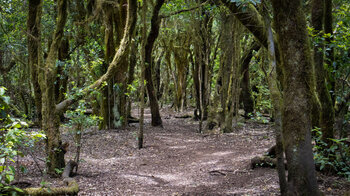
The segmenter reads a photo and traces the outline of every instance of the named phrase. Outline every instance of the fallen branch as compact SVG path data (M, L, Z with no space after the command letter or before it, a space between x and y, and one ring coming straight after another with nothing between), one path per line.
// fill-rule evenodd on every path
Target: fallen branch
M186 118L184 119L188 118L191 118L192 116L187 114L186 115L176 116L174 117L177 118Z
M73 170L77 165L78 164L74 161L70 160L67 164L64 170L62 175L63 181L66 186L53 188L44 188L40 187L36 188L28 188L24 189L24 195L39 196L68 195L73 196L78 195L79 190L79 186L77 182L72 178L69 177L73 175Z

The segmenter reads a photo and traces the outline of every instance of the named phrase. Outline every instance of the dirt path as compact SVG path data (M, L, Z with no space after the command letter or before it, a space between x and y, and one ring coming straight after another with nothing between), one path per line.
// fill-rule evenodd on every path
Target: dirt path
M136 126L120 131L98 131L88 133L84 138L85 144L81 156L86 162L81 164L79 173L76 177L81 187L80 195L226 195L245 194L272 195L278 193L278 180L273 169L262 169L250 170L249 165L251 157L263 154L271 145L273 139L271 130L267 125L247 124L238 131L232 134L218 135L200 134L196 133L197 123L189 119L179 119L170 114L165 114L163 119L164 129L149 127L149 117L146 121L145 136L145 148L140 150L136 149Z
M83 137L83 144L81 158L85 161L80 164L78 174L74 177L80 185L79 195L150 195L154 196L171 195L209 195L279 195L279 190L277 173L274 169L266 168L250 169L250 159L256 156L261 156L274 142L271 126L252 122L246 122L241 128L230 134L197 134L198 123L190 119L175 118L176 113L166 110L162 110L164 128L156 128L150 127L150 117L149 110L146 110L145 131L145 148L138 151L136 137L138 129L138 124L133 124L125 130L89 130ZM345 180L338 177L325 177L319 176L319 183L322 190L328 195L338 195L346 189ZM35 167L33 162L27 164L33 169L24 180L32 182L34 186L39 186L41 175ZM73 157L74 147L66 155L67 160ZM60 180L44 179L56 185ZM64 140L70 139L65 135Z

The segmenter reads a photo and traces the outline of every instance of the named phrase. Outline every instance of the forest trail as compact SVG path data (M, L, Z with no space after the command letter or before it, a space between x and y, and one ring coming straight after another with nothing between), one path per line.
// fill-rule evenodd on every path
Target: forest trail
M126 196L136 195L163 196L174 196L178 195L185 196L250 195L279 195L279 190L277 170L269 168L257 168L253 170L250 167L250 161L253 157L263 155L274 143L273 131L270 125L249 121L243 122L241 127L232 133L222 134L197 133L198 123L190 118L175 118L179 116L188 115L190 111L179 114L169 109L161 109L164 128L150 127L150 111L145 109L145 148L138 150L136 137L138 129L138 123L132 124L126 129L110 130L88 130L83 134L81 157L82 161L79 166L78 174L74 176L80 187L79 195L106 195L111 196L115 195ZM49 186L62 186L61 180L56 178L43 178L32 158L28 155L21 160L20 164L27 167L28 173L22 175L19 180L30 183L33 187L39 187L42 180ZM333 176L325 176L318 173L318 182L322 191L329 195L337 195L346 190L349 184L344 178ZM71 137L62 130L63 140L71 144L66 155L66 161L74 158L75 148ZM34 153L36 157L44 158L44 145L38 145ZM44 162L39 162L41 169L45 168ZM137 111L133 110L133 116L138 117Z
M84 137L84 144L81 156L85 161L79 167L78 175L75 177L80 185L81 190L79 195L214 195L241 195L245 194L264 195L278 194L278 180L275 170L266 168L251 170L249 166L252 157L264 154L273 142L272 131L269 126L255 123L247 123L240 129L230 134L197 134L198 123L190 119L175 118L175 113L163 110L162 112L164 128L155 128L150 126L150 117L149 110L145 112L145 149L137 150L136 134L138 129L138 124L134 124L126 130L100 131L89 132Z

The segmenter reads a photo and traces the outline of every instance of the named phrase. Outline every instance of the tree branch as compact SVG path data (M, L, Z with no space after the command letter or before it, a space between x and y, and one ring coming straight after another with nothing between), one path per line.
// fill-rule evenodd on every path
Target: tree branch
M205 3L200 4L200 5L185 9L176 11L171 13L167 15L160 15L159 18L161 19L171 17L171 16L179 14L185 12L191 11L199 8L207 4L208 1L203 2Z
M128 0L128 12L125 29L124 30L124 34L119 47L112 61L108 67L107 72L103 75L91 85L83 89L81 94L72 98L67 99L56 105L56 110L58 114L65 112L69 106L86 96L93 91L101 87L103 83L113 77L119 68L122 64L122 60L127 53L126 51L129 46L131 42L132 37L133 37L137 19L137 0Z

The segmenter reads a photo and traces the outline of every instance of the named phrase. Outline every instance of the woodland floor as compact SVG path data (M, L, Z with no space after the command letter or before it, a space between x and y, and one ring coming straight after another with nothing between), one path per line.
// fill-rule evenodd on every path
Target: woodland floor
M190 118L174 118L179 115L169 109L163 109L162 114L164 128L155 128L150 126L150 115L149 110L145 110L145 148L138 150L136 137L139 124L133 124L125 130L88 130L83 137L83 144L81 158L85 161L80 164L78 174L74 177L80 185L79 195L150 195L154 196L171 195L279 195L279 190L277 173L275 169L263 168L250 169L250 161L253 157L263 155L274 142L272 129L269 125L252 122L247 122L232 133L225 134L205 133L201 134L197 133L198 123ZM319 185L326 195L341 195L350 185L345 179L337 177L318 174ZM28 172L18 180L31 182L33 186L39 186L42 177L32 158L27 157L19 163L28 166ZM46 182L54 186L60 184L60 180L45 178ZM71 158L75 149L71 147L66 155L66 161ZM35 156L42 156L43 148L38 147ZM71 140L68 136L63 136L64 141ZM41 166L43 169L43 163L39 160ZM134 116L138 116L135 110Z

